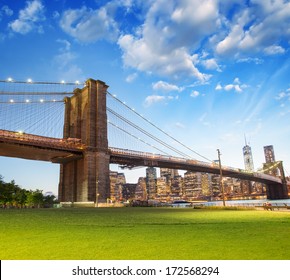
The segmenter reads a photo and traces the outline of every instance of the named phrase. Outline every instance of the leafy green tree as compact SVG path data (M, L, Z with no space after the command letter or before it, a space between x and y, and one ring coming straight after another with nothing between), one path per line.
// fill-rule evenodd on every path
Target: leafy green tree
M13 203L13 198L14 188L15 184L14 181L9 182L11 183L5 183L2 178L1 180L0 187L0 200L1 204L6 208L8 204L9 205Z
M36 207L39 208L43 206L44 202L44 196L42 192L43 191L38 189L34 191L30 190L27 194L27 201L28 205L32 207Z
M15 191L14 196L14 201L16 206L22 208L24 207L27 202L27 193L28 191L24 189L22 189L18 187Z
M0 175L0 205L3 205L5 209L7 206L11 206L23 208L26 205L30 207L35 207L39 208L44 206L48 207L53 205L56 201L56 197L52 194L44 196L43 191L38 189L34 191L32 190L27 190L20 187L16 184L14 180L8 183L4 182L3 176Z
M56 197L53 195L45 195L44 198L44 205L47 207L51 207L55 202L56 204Z

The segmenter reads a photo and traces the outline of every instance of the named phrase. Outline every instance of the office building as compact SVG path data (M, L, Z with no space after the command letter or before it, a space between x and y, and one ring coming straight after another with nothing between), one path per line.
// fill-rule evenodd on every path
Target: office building
M155 167L148 167L146 170L146 186L148 197L148 199L153 199L156 197L157 187L157 172Z
M252 153L251 147L247 144L246 139L245 140L245 146L243 148L243 154L244 160L245 170L249 172L253 172L254 170L253 158Z
M273 145L267 145L269 146L264 146L264 151L265 159L266 163L271 163L275 162L275 157Z

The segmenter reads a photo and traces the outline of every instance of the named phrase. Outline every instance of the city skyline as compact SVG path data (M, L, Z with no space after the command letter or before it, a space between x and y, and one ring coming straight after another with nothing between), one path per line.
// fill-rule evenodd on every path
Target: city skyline
M223 188L221 188L220 181L220 174L211 174L202 172L188 171L181 175L175 170L167 168L160 168L160 175L157 176L157 167L148 167L146 170L146 176L139 178L135 184L130 183L126 183L125 174L118 172L110 172L110 187L111 191L110 202L113 203L128 202L139 203L136 201L141 201L150 203L182 201L221 200L223 195L228 199L252 197L261 198L267 195L267 187L262 183L227 177L223 177Z
M289 56L289 39L288 24L290 20L290 2L253 0L249 1L165 1L131 1L84 1L80 4L60 0L52 1L37 0L13 3L3 0L0 9L0 21L1 79L13 78L17 80L52 81L83 81L89 78L104 80L109 86L109 91L140 113L148 117L160 127L199 153L213 160L217 159L217 148L221 151L222 165L244 168L243 145L245 133L251 146L255 168L261 168L264 160L263 146L274 145L276 160L283 160L286 176L290 173L290 152L287 144L290 134L289 115L290 111ZM0 173L6 181L14 179L22 187L39 188L56 193L59 176L59 166L48 163L35 162L0 157ZM129 182L134 182L145 169L125 172Z

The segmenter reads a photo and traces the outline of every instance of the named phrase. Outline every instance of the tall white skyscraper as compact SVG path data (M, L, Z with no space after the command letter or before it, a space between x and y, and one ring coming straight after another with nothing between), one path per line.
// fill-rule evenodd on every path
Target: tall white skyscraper
M246 137L245 140L245 146L243 148L243 152L245 168L246 171L252 172L254 171L254 167L252 154L251 147L247 144Z

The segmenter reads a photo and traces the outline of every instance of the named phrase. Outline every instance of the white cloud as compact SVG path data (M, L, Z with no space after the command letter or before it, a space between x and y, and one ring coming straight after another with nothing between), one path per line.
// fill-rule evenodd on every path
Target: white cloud
M133 73L133 74L128 75L126 79L126 82L131 83L132 82L137 78L138 74L137 73Z
M74 62L77 58L77 54L71 51L71 44L68 40L58 39L57 42L61 44L61 46L58 51L58 54L54 56L53 61L57 67L59 74L59 76L63 79L67 81L84 80L83 76L83 72L81 68Z
M238 77L234 79L234 83L237 84L241 84L241 83Z
M0 13L0 20L1 18L2 13L3 13L7 16L12 16L13 14L13 10L12 10L6 5L5 5L1 8Z
M276 97L277 100L280 100L284 98L285 96L286 98L286 93L284 92L280 92Z
M215 89L216 90L222 90L223 88L220 83L218 83Z
M280 100L290 97L290 93L286 93L283 91L279 93L275 98L275 99ZM289 90L286 90L286 92L289 92Z
M194 98L199 96L201 94L197 91L196 90L192 91L193 92L189 95L192 97L194 97Z
M269 55L281 54L285 53L285 49L280 46L275 45L271 45L273 46L266 47L264 50L265 53Z
M67 33L79 41L87 43L96 41L100 39L105 39L111 41L116 40L119 32L117 23L116 23L111 15L109 15L106 6L99 8L101 9L95 10L84 6L80 9L72 9L65 11L61 17L60 22L60 27Z
M255 57L251 58L253 57L245 57L247 58L242 58L237 60L238 63L250 63L252 62L258 65L263 63L264 62L263 59Z
M152 95L147 97L146 98L144 104L147 107L151 106L152 104L162 102L166 100L166 97L164 96L156 95Z
M24 34L26 34L34 30L36 30L40 33L44 32L43 31L43 27L39 23L45 20L44 11L44 7L41 1L39 0L32 0L34 1L30 1L26 2L26 7L23 9L19 11L19 18L9 23L9 28L13 31L17 33Z
M244 1L240 1L239 5L232 3L232 9L234 6L236 11L232 18L224 18L223 22L225 27L223 38L218 41L215 49L217 54L223 56L232 56L239 58L246 56L250 53L264 53L267 55L271 55L284 52L284 48L278 44L282 41L288 41L290 34L289 30L290 14L290 3L282 0L251 0L251 5L246 4Z
M226 86L222 86L219 82L217 85L215 89L216 90L224 90L229 91L234 90L234 91L239 93L243 92L243 88L247 88L249 86L245 84L243 84L241 83L239 79L240 78L235 78L233 82L233 83L225 85Z
M184 129L182 128L185 128L185 125L179 122L176 122L175 125L176 127Z
M192 1L188 0L178 1L156 0L151 6L148 12L144 23L137 35L127 34L120 37L118 42L123 52L123 60L125 65L150 73L177 78L181 76L189 76L194 77L202 82L206 82L210 76L200 72L196 65L196 58L193 53L200 47L202 39L216 30L218 15L217 2L213 0L197 1Z
M230 84L228 85L227 85L223 88L227 91L234 89L236 92L242 92L242 90L240 86L238 85Z
M155 103L162 103L167 105L168 103L167 101L179 100L179 96L178 95L174 96L171 95L167 96L162 95L158 95L152 94L154 95L147 96L144 102L144 106L147 107L148 107L154 104Z
M209 75L204 74L199 71L196 67L193 62L194 57L193 57L183 48L176 49L169 53L160 54L154 49L154 44L151 46L146 40L142 39L137 39L131 35L124 35L126 36L121 36L118 42L119 45L123 51L123 60L125 65L129 66L148 73L153 73L158 74L164 76L168 76L174 78L178 78L181 76L191 76L195 77L199 80L205 82L209 79Z
M201 62L204 67L209 70L218 70L216 71L221 72L221 68L220 67L217 63L216 59L212 58L210 59L203 60L202 62Z
M184 88L176 86L177 85L171 84L163 81L159 81L157 82L152 84L153 89L155 90L168 91L166 92L172 91L176 91L180 92L183 91Z

